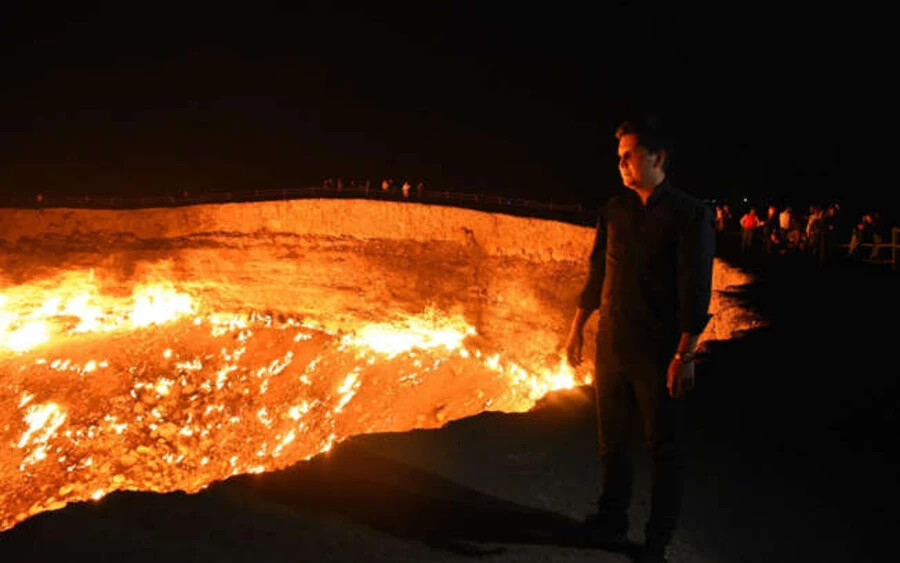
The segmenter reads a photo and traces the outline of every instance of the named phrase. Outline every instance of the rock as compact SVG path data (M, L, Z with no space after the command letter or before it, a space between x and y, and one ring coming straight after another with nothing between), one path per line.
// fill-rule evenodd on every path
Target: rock
M52 511L57 510L64 508L68 503L64 501L57 501L55 500L51 502L49 500L46 506L46 510Z
M59 496L65 496L69 495L72 491L74 487L73 484L70 483L59 488L58 492Z
M126 408L129 398L126 396L116 396L118 397L113 397L110 401L113 410L117 410L121 409Z
M157 430L159 435L164 439L169 440L178 432L178 428L173 422L168 422L157 428Z
M121 456L119 460L120 464L125 467L131 467L137 462L137 458L131 454L126 454ZM138 449L140 450L140 446Z
M145 412L145 408L143 403L137 402L139 403L136 403L132 411L136 414L141 414Z

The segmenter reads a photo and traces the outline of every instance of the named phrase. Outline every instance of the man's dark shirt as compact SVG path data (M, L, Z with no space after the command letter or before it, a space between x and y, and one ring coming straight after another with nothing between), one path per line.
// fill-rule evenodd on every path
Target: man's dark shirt
M700 334L708 323L713 259L715 243L714 215L706 205L664 181L657 187L644 205L634 191L611 198L600 211L595 240L590 259L590 274L579 299L579 306L589 314L599 307L598 347L598 369L614 369L647 363L648 359L656 364L670 359L676 348L681 333Z

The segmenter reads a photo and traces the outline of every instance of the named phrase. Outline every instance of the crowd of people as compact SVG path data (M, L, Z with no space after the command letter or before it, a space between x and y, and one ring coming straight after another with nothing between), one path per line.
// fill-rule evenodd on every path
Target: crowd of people
M867 243L881 244L891 242L891 230L878 212L867 212L855 223L847 221L839 204L833 203L826 206L810 205L808 209L801 212L789 205L779 209L774 204L767 207L764 214L757 213L757 207L751 207L736 222L728 204L716 205L716 229L719 234L740 233L740 248L742 254L754 253L769 256L807 256L813 258L821 265L830 266L842 261L876 260L889 257L889 249L882 247L863 247Z
M323 189L340 191L344 189L357 190L363 190L368 194L373 188L371 181L369 179L361 180L350 179L346 180L339 178L335 179L329 178L323 181ZM413 186L410 180L405 180L395 183L394 178L384 178L381 182L380 187L375 193L379 192L385 195L398 195L408 200L412 194ZM421 199L424 194L424 183L420 181L415 184L415 197Z

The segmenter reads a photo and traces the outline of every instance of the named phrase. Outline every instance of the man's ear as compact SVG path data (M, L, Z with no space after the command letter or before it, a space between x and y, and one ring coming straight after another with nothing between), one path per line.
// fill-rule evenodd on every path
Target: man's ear
M668 155L666 149L661 149L657 151L654 157L654 165L657 166L657 165L662 169L667 161Z

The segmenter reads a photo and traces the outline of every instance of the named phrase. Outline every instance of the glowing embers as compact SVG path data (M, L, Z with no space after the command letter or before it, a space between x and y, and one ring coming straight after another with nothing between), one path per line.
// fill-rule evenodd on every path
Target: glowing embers
M44 404L27 406L23 419L27 427L16 444L17 448L24 449L28 452L19 466L21 472L25 467L47 458L48 441L55 436L57 429L66 421L66 413L55 403L49 402ZM20 406L26 405L34 396L26 393L20 402Z
M149 283L135 286L129 296L104 295L91 272L70 272L53 279L6 288L0 294L0 351L24 352L49 342L56 336L139 328L173 321L193 312L194 305L190 296L180 292L169 282Z
M96 498L118 489L194 491L232 475L273 470L326 451L347 437L359 434L433 427L487 410L526 411L548 390L574 385L580 379L564 365L531 370L502 356L502 351L482 352L489 345L461 315L445 315L431 309L420 315L397 316L392 323L361 323L341 331L327 330L311 320L273 314L206 312L182 315L167 324L103 333L103 337L75 333L52 341L40 350L0 356L0 374L16 373L16 386L0 386L0 402L19 415L4 441L20 447L0 453L0 466L19 467L13 474L0 474L0 481L9 492L0 508L0 529L8 528L29 515L63 506L67 502Z

